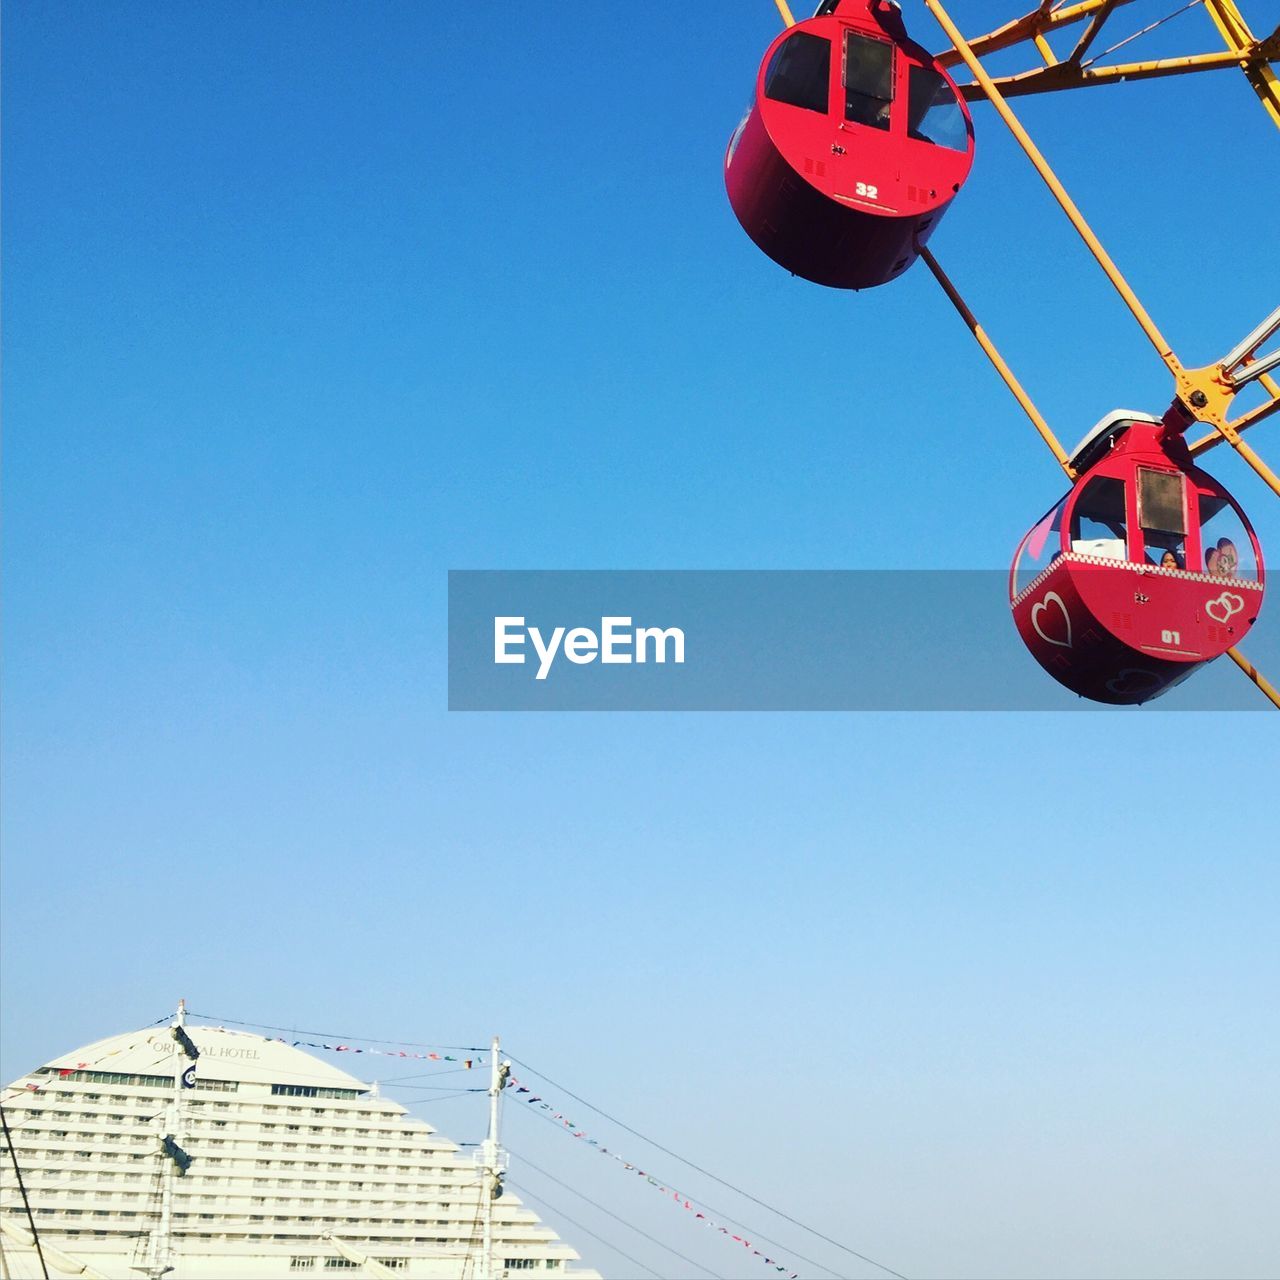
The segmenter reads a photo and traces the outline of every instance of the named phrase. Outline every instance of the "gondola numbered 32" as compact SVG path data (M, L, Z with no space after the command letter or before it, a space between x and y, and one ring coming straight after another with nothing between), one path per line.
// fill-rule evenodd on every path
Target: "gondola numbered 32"
M1077 694L1104 703L1135 704L1157 697L1239 642L1256 620L1264 594L1264 567L1258 539L1238 504L1218 482L1194 465L1182 434L1147 415L1119 410L1103 419L1085 438L1070 461L1080 475L1074 486L1023 538L1010 573L1010 595L1015 625L1032 655L1050 675Z
M758 75L752 106L730 140L725 161L725 179L731 206L746 232L765 253L794 274L830 287L861 289L893 280L912 264L964 182L972 166L974 145L971 116L952 79L931 55L908 37L894 0L825 0L814 17L789 27L768 49Z

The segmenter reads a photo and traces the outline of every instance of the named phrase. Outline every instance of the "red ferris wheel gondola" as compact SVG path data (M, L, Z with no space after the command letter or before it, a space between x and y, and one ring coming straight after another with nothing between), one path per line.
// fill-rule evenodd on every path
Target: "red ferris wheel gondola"
M768 255L795 275L832 287L862 289L894 279L914 261L971 170L974 146L971 116L952 79L928 52L909 38L894 0L824 0L816 15L787 29L768 49L759 73L752 106L729 142L725 164L726 187L734 212L752 240Z
M1194 465L1182 436L1146 415L1120 411L1107 416L1083 441L1071 461L1080 474L1073 488L1023 537L1011 572L1010 593L1015 625L1036 660L1059 682L1080 695L1105 703L1142 703L1162 693L1239 642L1257 618L1264 592L1264 570L1258 538L1237 503L1218 482Z

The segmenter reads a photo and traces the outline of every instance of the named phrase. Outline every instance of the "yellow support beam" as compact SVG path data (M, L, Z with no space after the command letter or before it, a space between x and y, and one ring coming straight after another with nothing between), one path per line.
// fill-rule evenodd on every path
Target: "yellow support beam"
M1100 33L1103 26L1111 14L1115 6L1115 0L1107 0L1100 9L1091 17L1089 25L1081 36L1072 50L1068 60L1074 64L1079 65L1085 55Z
M1047 68L1058 65L1058 60L1047 40L1042 34L1037 33L1032 39Z
M1269 402L1235 420L1230 425L1237 432L1242 432L1273 413L1280 411L1280 385L1269 374L1262 374L1258 380L1272 397ZM1190 445L1191 455L1196 456L1215 447L1228 438L1216 428Z
M1218 435L1229 444L1276 494L1280 497L1280 478L1241 437L1242 432L1280 409L1280 399L1274 399L1232 422L1219 417L1214 423ZM1194 451L1201 442L1191 447Z
M1185 372L1171 347L1103 246L1062 184L1008 105L1003 96L949 16L939 0L924 0L927 6L1028 157L1131 312L1165 364L1176 379Z
M1225 51L1144 61L1098 68L1077 66L1069 62L1000 77L993 77L992 82L1005 98L1083 87L1088 87L1188 73L1235 68L1239 63L1238 57L1230 51ZM981 83L960 85L962 96L971 101L987 96Z
M1273 400L1246 413L1229 424L1237 433L1249 428L1280 410L1280 400Z
M789 28L795 24L795 20L791 10L786 0L775 0L775 4L782 19L784 26Z
M1202 0L1228 49L1226 55L1193 55L1183 58L1167 58L1107 67L1083 67L1082 57L1115 7L1133 0L1086 0L1054 10L1047 4L991 32L968 41L969 48L979 57L1031 41L1045 66L994 81L1007 97L1233 66L1240 67L1275 124L1280 128L1280 77L1270 64L1280 61L1280 27L1261 42L1254 36L1233 0ZM1047 34L1087 18L1091 23L1066 60L1057 59L1046 39ZM953 47L938 56L943 66L952 67L967 59L953 40ZM970 101L986 92L980 83L961 85L961 93Z
M1228 48L1239 54L1238 63L1274 123L1280 128L1280 78L1268 64L1268 59L1275 57L1274 47L1280 30L1261 45L1254 37L1233 0L1205 0L1205 5Z
M1227 654L1245 674L1276 707L1280 710L1280 691L1264 677L1250 661L1235 646L1227 650Z
M971 48L981 56L1004 49L1094 16L1100 10L1108 10L1133 0L1082 0L1078 3L1051 11L1047 4L1043 4L1036 10L987 34L974 38L970 43ZM939 55L939 62L946 67L957 65L961 60L961 55L955 48Z
M1229 441L1239 454L1265 482L1277 496L1280 496L1280 478L1271 470L1248 444L1239 439L1237 432L1234 440L1228 437Z
M1256 472L1279 495L1280 481L1251 448L1242 442L1225 415L1235 388L1216 365L1192 370L1184 367L1038 148L1018 120L999 89L947 13L940 0L924 0L929 9L1058 202L1174 378L1178 399L1191 417L1217 429ZM1206 3L1229 4L1231 0L1206 0Z
M921 249L920 255L974 336L1001 378L1014 396L1070 480L1074 482L1078 474L1069 463L1068 456L1057 438L964 300L931 251L926 247Z
M1004 99L1000 86L985 71L975 51L949 17L940 0L924 0L954 47L947 65L961 59L1014 136L1174 377L1179 403L1189 416L1213 426L1279 496L1280 480L1240 437L1240 431L1280 408L1273 380L1265 376L1260 379L1273 396L1273 402L1242 416L1235 424L1227 420L1225 409L1235 389L1220 367L1186 370L1045 159ZM1231 0L1205 0L1231 49L1267 107L1280 125L1280 85L1263 61L1260 72L1253 64L1263 56ZM921 255L1069 477L1076 479L1064 450L930 252L924 248ZM983 38L983 53L1031 38L1044 55L1043 34L1056 15L1061 26L1066 19L1076 20L1107 7L1107 0L1086 0L1080 5L1050 13L1046 4L1033 14ZM1280 692L1234 647L1228 651L1234 662L1279 710ZM1225 64L1210 54L1190 61L1203 68ZM1049 76L1060 70L1052 65L1033 75ZM1208 448L1208 437L1193 448Z

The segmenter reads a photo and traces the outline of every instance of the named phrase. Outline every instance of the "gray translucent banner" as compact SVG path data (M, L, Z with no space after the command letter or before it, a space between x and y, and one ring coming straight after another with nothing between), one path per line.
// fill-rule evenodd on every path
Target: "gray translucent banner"
M1011 621L1005 571L454 571L449 574L449 708L462 711L965 711L1094 709L1134 715L1133 708L1105 708L1075 697L1044 672L1025 649ZM1224 656L1141 710L1270 710L1270 703L1230 660ZM1263 673L1280 681L1280 630L1264 612L1240 647Z

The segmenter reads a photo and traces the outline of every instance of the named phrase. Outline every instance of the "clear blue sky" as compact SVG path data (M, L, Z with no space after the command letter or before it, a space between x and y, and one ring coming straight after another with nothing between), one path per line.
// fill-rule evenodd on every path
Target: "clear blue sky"
M742 236L723 196L720 161L778 17L767 0L680 6L15 3L5 5L6 749L3 1078L171 1009L372 1036L477 1044L497 1030L516 1054L675 1149L910 1276L1265 1276L1280 1257L1274 1131L1277 721L1265 715L474 716L445 713L445 572L453 567L998 568L1061 488L1055 467L924 270L856 297L793 281ZM1276 303L1280 140L1240 76L1222 74L1026 102L1022 114L1187 364L1213 360ZM1163 410L1168 377L989 111L978 107L978 165L933 245L1063 437L1073 440L1112 406ZM535 1119L511 1117L512 1147L723 1275L767 1275ZM1210 463L1280 549L1280 503L1221 449ZM668 1276L683 1266L550 1183L547 1197ZM683 1184L822 1261L841 1257L691 1176ZM1139 46L1151 54L1215 48L1208 18L1194 11ZM454 1138L477 1137L481 1108L462 1098L415 1108ZM613 1277L634 1274L614 1253L561 1221L564 1234ZM954 8L967 30L991 27L1017 8L973 1ZM937 29L913 0L908 25L936 47ZM1280 436L1261 426L1256 447L1280 463ZM1164 11L1139 2L1119 35ZM1262 32L1276 9L1256 0L1245 9Z

